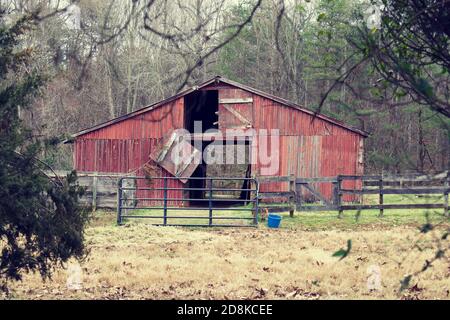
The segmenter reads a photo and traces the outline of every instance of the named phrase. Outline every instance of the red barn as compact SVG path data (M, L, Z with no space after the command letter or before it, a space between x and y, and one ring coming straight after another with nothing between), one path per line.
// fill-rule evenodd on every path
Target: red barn
M232 139L236 141L240 139L251 151L251 155L258 147L258 140L263 135L268 136L267 144L271 144L272 134L276 136L279 145L272 156L278 163L275 172L265 173L264 166L270 165L258 158L246 163L248 170L243 174L249 176L269 175L274 176L285 176L293 174L298 177L317 177L334 176L339 174L358 175L363 174L363 142L367 133L324 115L319 114L314 117L314 113L286 100L218 76L197 86L188 89L167 99L79 132L74 135L74 168L80 172L121 173L142 176L150 163L158 163L152 174L159 176L204 176L208 170L199 170L196 165L184 167L181 174L174 171L166 161L154 161L167 143L175 129L185 129L191 133L192 140L203 140L202 149L208 144L204 142L206 136L208 141ZM219 130L217 134L193 134L194 121L202 121L203 130L213 128ZM279 183L260 187L280 190L287 188L287 183ZM228 138L225 129L241 129L241 135ZM182 187L186 181L172 180L170 187ZM181 191L173 190L169 198L181 198ZM331 189L321 191L331 198Z

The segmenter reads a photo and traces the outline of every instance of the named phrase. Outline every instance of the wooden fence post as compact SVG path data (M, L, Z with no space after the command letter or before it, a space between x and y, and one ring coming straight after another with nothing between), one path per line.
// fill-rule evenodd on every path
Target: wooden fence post
M92 210L95 211L96 211L97 205L97 195L98 177L98 172L94 172L93 176L92 187Z
M117 187L117 224L120 225L121 225L122 221L122 178L118 178Z
M448 190L450 183L450 171L447 171L447 174L446 179L444 185L445 189L446 189L444 193L444 216L446 217L450 217L449 212L449 194Z
M295 202L296 198L296 187L295 180L296 178L294 174L291 174L290 176L289 183L290 199L290 212L289 210L290 217L294 217L295 208L296 208Z
M338 217L340 220L343 216L343 211L341 206L342 200L342 195L341 191L342 185L341 186L342 180L342 178L339 174L337 177L336 188L336 192L337 196L336 203L337 206L339 211Z
M379 181L379 203L380 207L379 212L379 217L383 217L384 215L384 211L383 207L384 201L382 190L383 192L383 173L382 171L381 177Z
M296 208L297 210L301 207L302 203L302 184L299 184L295 183L296 191L296 198L295 200L296 204Z

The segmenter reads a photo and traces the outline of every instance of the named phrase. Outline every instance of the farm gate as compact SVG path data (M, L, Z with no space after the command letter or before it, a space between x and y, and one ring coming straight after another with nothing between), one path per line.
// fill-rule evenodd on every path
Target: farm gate
M258 181L254 178L194 177L183 177L182 180L186 183L180 183L180 177L124 177L118 180L118 192L117 223L121 224L126 219L151 219L155 225L171 226L248 227L257 226L258 220L258 211L259 199L258 195L259 187Z

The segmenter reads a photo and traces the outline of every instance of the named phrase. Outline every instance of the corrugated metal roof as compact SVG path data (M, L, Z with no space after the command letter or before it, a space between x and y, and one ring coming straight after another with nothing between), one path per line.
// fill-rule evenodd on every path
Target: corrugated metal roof
M128 119L135 116L152 110L175 100L188 94L212 84L217 84L222 83L233 86L252 93L259 95L295 109L300 110L308 114L313 115L318 118L366 137L370 134L360 129L347 125L340 121L324 115L302 107L290 101L284 99L259 90L219 76L217 76L197 86L194 86L183 91L173 96L153 104L127 114L107 121L86 129L79 131L71 136L74 138L88 133Z

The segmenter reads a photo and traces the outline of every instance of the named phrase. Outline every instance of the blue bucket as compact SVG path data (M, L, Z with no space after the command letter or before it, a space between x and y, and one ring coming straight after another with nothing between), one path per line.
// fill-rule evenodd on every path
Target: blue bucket
M268 227L271 228L278 228L280 224L281 220L281 216L279 215L269 214L268 217Z

